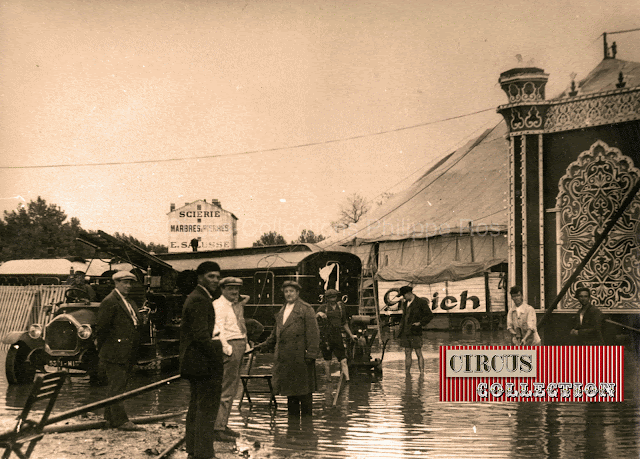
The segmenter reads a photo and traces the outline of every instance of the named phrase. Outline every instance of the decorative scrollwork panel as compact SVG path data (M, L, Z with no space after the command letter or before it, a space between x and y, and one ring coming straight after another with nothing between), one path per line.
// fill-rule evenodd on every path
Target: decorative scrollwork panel
M581 153L576 161L571 164L560 181L556 204L560 211L560 244L559 277L563 285L573 273L594 243L596 235L602 231L618 208L628 192L640 177L640 171L634 165L631 159L602 141L596 141L589 150ZM640 309L640 253L637 239L640 234L640 199L637 195L607 238L581 272L578 281L591 289L593 301L602 308L617 310ZM561 305L565 309L578 308L579 304L574 298L575 284L570 287Z

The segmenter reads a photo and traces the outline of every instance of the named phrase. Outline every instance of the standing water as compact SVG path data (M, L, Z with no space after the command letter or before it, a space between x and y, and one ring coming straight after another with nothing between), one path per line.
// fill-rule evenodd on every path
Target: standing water
M323 374L322 365L317 365L319 389L314 395L314 416L310 419L290 423L286 412L286 398L277 396L278 410L270 410L267 394L257 393L267 387L260 381L250 381L252 406L244 400L240 408L234 407L228 425L243 434L240 443L260 441L262 452L272 458L408 458L412 457L515 458L553 457L640 458L640 411L637 361L628 351L625 372L625 401L620 403L542 403L538 402L462 403L439 402L438 347L442 345L490 345L503 343L502 334L485 332L469 335L460 333L428 331L423 348L426 363L425 375L419 376L415 355L410 377L406 377L404 366L404 351L391 340L384 355L381 375L368 372L354 373L349 383L343 385L334 407L333 403L338 381L339 366L334 359L330 380ZM130 416L141 416L183 410L188 406L189 392L187 381L179 381L125 402ZM63 388L53 414L105 398L105 388L89 386L87 377L75 377ZM0 406L0 417L6 419L19 413L30 390L30 386L8 386L3 374L0 389L7 395ZM274 354L256 355L250 374L269 374ZM129 385L131 389L169 376L138 373ZM380 349L373 348L373 357L380 357Z

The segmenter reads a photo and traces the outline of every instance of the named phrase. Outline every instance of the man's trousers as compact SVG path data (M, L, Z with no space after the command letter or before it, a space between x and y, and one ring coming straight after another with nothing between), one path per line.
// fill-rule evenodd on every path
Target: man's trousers
M224 430L227 426L228 420L234 399L238 392L240 381L240 370L246 348L246 339L229 340L228 343L233 347L232 356L224 356L224 369L222 383L222 388L220 404L215 424L215 430Z
M186 432L185 436L186 452L190 455L200 458L200 457L207 458L214 456L214 426L220 402L221 386L222 379L218 378L210 379L195 379L190 380L190 392L191 397L186 419Z
M107 394L108 398L124 393L126 390L126 386L132 370L132 364L121 364L101 361L99 364L100 368L105 372L108 381ZM104 416L105 420L109 423L111 427L118 427L125 423L129 420L122 401L121 401L105 407Z

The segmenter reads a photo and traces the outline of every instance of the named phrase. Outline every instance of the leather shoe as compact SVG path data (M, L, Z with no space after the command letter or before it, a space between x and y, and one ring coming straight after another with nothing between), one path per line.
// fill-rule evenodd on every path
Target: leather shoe
M215 430L214 433L214 441L223 442L236 442L235 437L232 436L227 434L224 430Z
M227 426L224 431L225 434L236 438L240 437L240 433L237 432L231 429Z
M132 422L128 421L123 424L119 426L117 426L117 429L123 431L143 431L146 430L142 427L138 426Z

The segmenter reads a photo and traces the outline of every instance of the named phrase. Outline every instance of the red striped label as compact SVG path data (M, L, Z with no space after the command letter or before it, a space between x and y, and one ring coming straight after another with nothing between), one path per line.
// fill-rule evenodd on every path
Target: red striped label
M440 401L469 402L524 402L528 401L595 402L606 402L623 401L624 346L525 346L521 347L505 346L440 346ZM527 357L521 366L523 351L534 352L534 371L528 376L522 376L530 366ZM509 371L513 371L517 377L491 376L505 367L505 362L509 362ZM453 373L458 376L446 376Z

